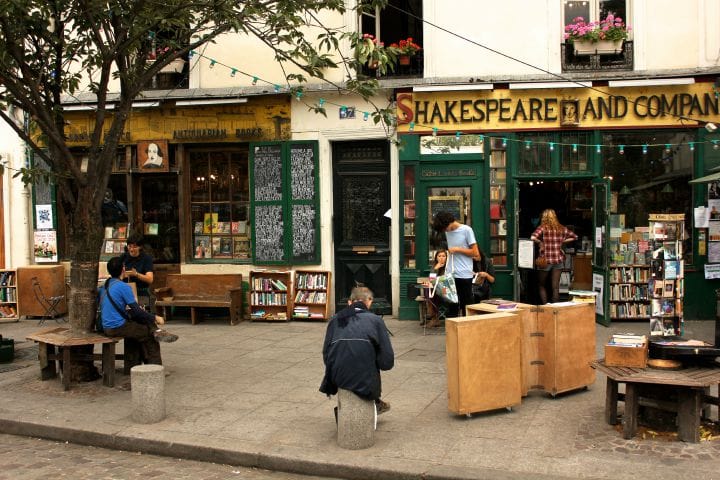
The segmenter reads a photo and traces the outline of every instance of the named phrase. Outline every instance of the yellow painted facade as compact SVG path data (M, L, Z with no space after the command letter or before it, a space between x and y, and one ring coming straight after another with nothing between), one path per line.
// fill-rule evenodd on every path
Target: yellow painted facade
M228 105L214 105L179 107L169 106L135 109L130 113L120 144L134 144L142 140L166 140L171 144L193 143L231 143L256 141L289 140L291 135L290 120L291 107L288 98L263 96L250 98L248 103ZM66 112L66 118L69 122L66 129L69 146L83 146L88 144L95 117L93 112ZM105 131L111 126L108 120Z
M400 93L397 97L397 111L400 133L415 132L430 132L437 127L438 133L471 132L534 129L553 129L565 127L587 128L672 127L684 127L695 126L700 122L720 122L717 99L709 82L697 84L623 88L596 87L590 88L540 89L513 90L509 89Z

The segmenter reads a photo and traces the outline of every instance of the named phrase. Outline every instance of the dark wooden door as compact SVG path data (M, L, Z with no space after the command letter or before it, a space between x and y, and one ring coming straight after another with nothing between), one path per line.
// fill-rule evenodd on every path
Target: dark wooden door
M352 288L358 283L371 288L375 296L372 310L381 315L392 314L391 284L389 263L390 257L390 219L384 216L390 207L389 143L384 141L340 142L333 144L333 222L335 273L335 289L336 311L345 307Z

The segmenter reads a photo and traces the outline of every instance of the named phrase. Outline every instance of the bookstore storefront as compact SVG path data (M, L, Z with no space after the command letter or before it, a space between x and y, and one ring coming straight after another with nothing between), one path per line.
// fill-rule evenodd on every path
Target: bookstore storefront
M287 263L299 258L298 263L316 262L317 244L303 245L293 253L290 231L294 222L287 220L290 210L301 211L295 223L305 222L304 227L315 228L314 188L317 182L317 148L314 142L290 142L290 105L287 96L258 96L233 104L176 106L172 104L132 110L113 169L102 211L105 236L101 258L105 260L123 251L127 237L132 232L142 233L145 239L145 250L152 255L159 270L180 271L180 266L202 270L221 264L237 265ZM80 159L87 145L93 116L74 111L67 134ZM292 181L302 189L300 196L289 199L290 172L294 167L305 176ZM318 237L305 234L302 239ZM251 193L254 184L257 195Z
M620 319L611 309L609 266L640 246L649 226L650 213L681 213L686 217L683 256L685 263L685 318L713 318L715 282L704 278L703 267L707 259L706 232L693 226L694 207L706 204L707 185L687 183L720 165L720 138L702 128L706 122L718 122L718 99L713 95L712 84L701 78L691 84L616 88L510 89L398 93L401 202L405 206L400 235L402 239L401 291L409 292L400 309L400 318L418 318L411 285L430 269L433 253L442 239L434 239L429 227L433 213L448 208L474 229L480 246L493 260L497 279L491 295L537 304L536 274L519 257L518 245L530 237L544 208L555 208L561 223L573 228L580 238L571 248L560 289L595 289L603 292L597 319L604 323Z

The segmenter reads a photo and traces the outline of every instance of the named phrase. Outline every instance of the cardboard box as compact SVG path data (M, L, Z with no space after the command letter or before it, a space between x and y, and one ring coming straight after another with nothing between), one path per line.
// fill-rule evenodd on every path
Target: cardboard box
M605 366L642 368L646 368L648 356L648 346L646 342L642 347L635 346L605 345Z

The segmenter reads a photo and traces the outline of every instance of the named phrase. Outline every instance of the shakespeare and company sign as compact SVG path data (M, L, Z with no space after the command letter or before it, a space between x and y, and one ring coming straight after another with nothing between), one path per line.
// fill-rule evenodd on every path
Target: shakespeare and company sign
M428 132L435 128L441 131L472 131L538 129L550 129L571 126L589 128L673 126L682 127L694 126L701 122L720 122L718 102L709 83L686 85L637 88L611 88L607 87L534 90L485 90L401 93L397 95L398 130L402 133L410 131L410 122L414 123L412 132Z

